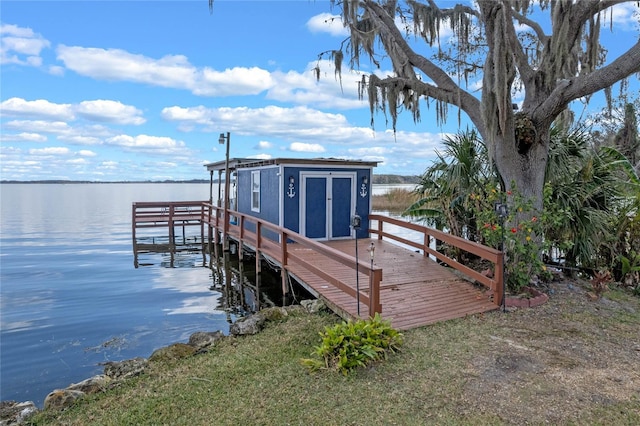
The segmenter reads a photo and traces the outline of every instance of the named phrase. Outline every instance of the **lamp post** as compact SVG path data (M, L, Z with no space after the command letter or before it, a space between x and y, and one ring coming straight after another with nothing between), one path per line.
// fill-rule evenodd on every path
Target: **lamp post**
M351 225L354 230L355 242L355 251L356 269L356 294L357 312L359 318L360 316L360 301L359 278L359 270L358 247L358 231L361 227L361 218L356 211L351 220Z
M494 210L499 219L499 223L501 228L501 250L503 259L502 262L502 302L503 312L506 312L506 302L505 298L506 294L505 289L506 285L505 266L504 242L505 238L504 227L504 222L509 213L507 204L503 203L501 199L501 201L494 203Z
M224 225L223 250L228 252L229 248L228 236L229 222L229 189L230 185L229 172L229 160L230 138L230 132L226 132L226 137L224 133L220 133L218 142L221 144L226 144L225 169L225 184L224 215Z

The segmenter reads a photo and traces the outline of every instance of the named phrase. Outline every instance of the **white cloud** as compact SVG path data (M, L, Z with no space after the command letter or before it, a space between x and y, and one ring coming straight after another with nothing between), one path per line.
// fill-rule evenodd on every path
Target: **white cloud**
M93 121L106 122L120 124L127 124L140 125L146 121L142 116L142 111L130 105L125 105L118 101L108 100L95 100L91 101L84 101L75 107L76 112L85 118Z
M314 144L295 142L290 144L289 149L295 152L305 152L320 153L325 151L325 149L322 145L318 144Z
M607 11L603 20L603 25L607 27L611 20L613 26L618 30L622 29L627 30L631 30L635 27L637 28L639 24L640 14L640 6L635 2L629 2L625 3L617 4Z
M265 141L259 141L255 149L269 149L273 147L273 145L271 142Z
M219 129L227 129L231 132L262 137L280 138L291 141L314 143L319 140L342 144L356 144L367 143L373 139L375 132L368 127L359 127L350 125L343 114L329 113L301 106L290 108L285 108L273 105L260 108L239 107L235 108L207 108L203 106L185 108L176 106L164 108L161 114L165 120L178 122L181 129L200 130L207 131L219 131Z
M349 149L349 153L354 156L359 157L369 156L376 155L381 156L390 153L391 149L389 147L377 146L370 146L366 147L362 147L354 149Z
M252 159L264 160L268 160L272 158L272 156L268 154L262 153L264 154L259 154L246 157Z
M272 77L268 71L255 67L249 68L235 67L221 72L206 68L198 75L198 80L193 82L193 94L201 96L210 96L255 95L260 93L272 87L274 83Z
M94 136L82 134L72 134L70 133L66 135L61 135L57 137L58 140L65 141L77 145L98 145L102 143L102 139Z
M341 16L328 13L321 13L310 18L306 25L310 32L315 33L327 33L333 36L343 36L345 37L349 35L348 29L343 26Z
M145 135L144 134L135 136L121 134L117 136L109 138L105 141L109 145L118 146L123 148L128 151L145 152L151 154L158 154L160 155L186 153L185 144L181 141L177 141L168 137L161 137Z
M17 134L8 134L4 132L0 135L0 139L4 142L47 142L47 137L43 135L36 133L30 133L24 132Z
M201 106L187 108L175 106L162 108L161 117L165 120L172 121L190 122L205 125L212 123L212 118L214 115L214 110L205 107L201 105Z
M13 116L24 116L32 118L56 120L72 121L76 119L78 115L88 120L93 121L120 124L129 124L140 125L146 121L142 116L142 111L133 106L123 104L118 101L101 99L97 100L83 101L78 104L58 104L42 99L30 101L20 98L14 97L0 103L0 109L2 115Z
M283 102L290 102L300 105L315 106L321 108L355 109L368 107L367 103L359 99L358 92L358 83L362 78L362 72L349 70L344 67L341 79L335 73L335 67L331 61L324 60L317 62L309 62L305 73L290 71L286 73L277 71L273 73L275 84L268 91L267 98ZM321 70L321 78L318 80L313 69L317 65Z
M56 104L43 99L28 101L21 98L13 97L0 103L0 110L2 115L17 116L27 116L57 120L73 120L74 116L71 104Z
M103 161L105 162L101 162L98 167L102 169L115 170L118 168L119 164L117 161Z
M94 157L98 155L94 152L89 150L81 150L76 153L76 154L80 156L87 157Z
M181 88L188 88L194 79L195 69L183 55L167 56L157 60L138 54L132 54L120 49L85 48L86 47L59 45L56 50L58 59L65 63L66 68L82 75L98 79L114 81L130 81L164 87Z
M9 129L34 133L57 134L62 134L69 133L71 129L69 125L65 122L59 121L31 120L13 120L5 123L5 127Z
M40 66L42 62L40 52L45 48L50 47L50 42L38 34L34 33L31 29L8 24L0 24L0 64L14 64L32 66Z
M76 158L65 161L67 164L78 165L84 165L90 163L84 158Z
M59 76L63 76L64 74L65 68L60 66L52 65L50 65L49 68L49 73L52 75Z
M343 109L362 108L366 106L364 102L358 99L358 83L362 77L360 72L344 70L342 80L336 79L332 61L310 62L303 73L293 71L285 72L277 71L272 73L257 67L235 67L220 71L209 68L198 68L191 64L185 56L180 55L168 56L158 59L117 49L107 49L60 45L57 49L58 59L64 62L66 68L91 78L113 81L128 81L189 91L198 96L241 96L256 95L267 91L267 98L283 102L291 102L303 105L313 105L321 107L334 107ZM316 65L320 65L323 77L318 81L312 70Z
M191 64L184 55L170 55L157 59L138 54L133 54L120 49L107 49L60 45L57 49L57 58L64 62L66 68L86 77L112 81L129 81L157 86L187 90L199 96L254 95L270 88L273 82L269 72L256 67L251 68L237 67L219 71L208 68L199 69Z
M28 154L41 156L42 155L46 156L55 155L68 155L70 152L69 148L65 147L48 147L46 148L30 149Z

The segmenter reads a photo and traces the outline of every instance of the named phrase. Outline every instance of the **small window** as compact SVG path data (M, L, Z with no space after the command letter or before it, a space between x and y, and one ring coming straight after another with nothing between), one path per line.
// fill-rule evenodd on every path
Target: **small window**
M260 212L260 171L251 171L251 178L252 186L251 184L252 192L251 207L252 211Z

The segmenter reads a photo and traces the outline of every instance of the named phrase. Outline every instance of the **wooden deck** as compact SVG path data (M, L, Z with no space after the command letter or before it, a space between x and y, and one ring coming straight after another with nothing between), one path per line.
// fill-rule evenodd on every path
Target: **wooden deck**
M358 257L356 262L356 241L352 239L319 242L235 211L228 211L235 221L227 224L226 235L239 244L239 254L248 249L256 253L256 267L259 271L260 258L265 257L282 268L283 293L288 290L289 279L293 278L314 295L325 301L329 308L344 318L366 318L378 312L397 329L404 330L442 321L497 309L502 301L502 255L499 251L421 226L378 215L370 215L370 238L358 239ZM489 278L430 248L435 239L476 255L493 263L496 277ZM208 212L201 212L200 219L209 230L210 242L220 243L220 234L224 232L224 213L221 208L203 202ZM423 234L423 242L417 243L386 232L384 224L404 227ZM373 263L369 249L374 246ZM134 229L136 224L134 207ZM144 225L144 219L139 224Z
M498 307L488 296L486 290L463 279L450 268L444 267L428 257L402 247L394 243L375 239L359 239L358 244L359 258L370 259L368 249L374 243L374 267L382 268L383 278L380 284L380 294L379 298L382 309L381 316L390 321L394 328L402 330L418 327L437 322L493 310ZM329 306L344 317L358 318L357 299L332 285L294 262L288 265L289 273L320 298L324 299ZM355 290L356 286L356 279L354 271L302 247L292 247L288 248L301 257L307 257L319 268L325 270ZM355 256L355 240L328 241L326 244L351 256ZM367 276L360 272L358 282L361 291L369 293L369 281ZM360 316L367 316L368 307L360 302Z

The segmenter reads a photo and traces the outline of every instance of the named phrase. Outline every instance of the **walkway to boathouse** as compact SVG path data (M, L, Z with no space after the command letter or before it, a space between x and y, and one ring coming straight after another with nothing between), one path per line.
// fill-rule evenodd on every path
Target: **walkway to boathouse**
M202 249L207 243L211 254L225 238L238 244L240 254L246 250L255 253L257 271L263 258L281 269L283 293L289 290L289 282L292 278L317 297L325 302L329 308L344 318L365 318L378 313L396 329L404 330L442 321L497 309L501 304L503 294L502 255L500 251L423 226L380 215L369 214L369 238L317 241L245 214L230 210L226 223L223 209L204 201L175 203L134 203L132 213L134 248L136 253L136 228L164 226L169 227L169 235L175 240L175 226L200 226ZM433 249L437 244L446 244L450 247L467 252L493 265L494 277L490 278ZM421 242L407 240L391 229L407 229L423 237Z

